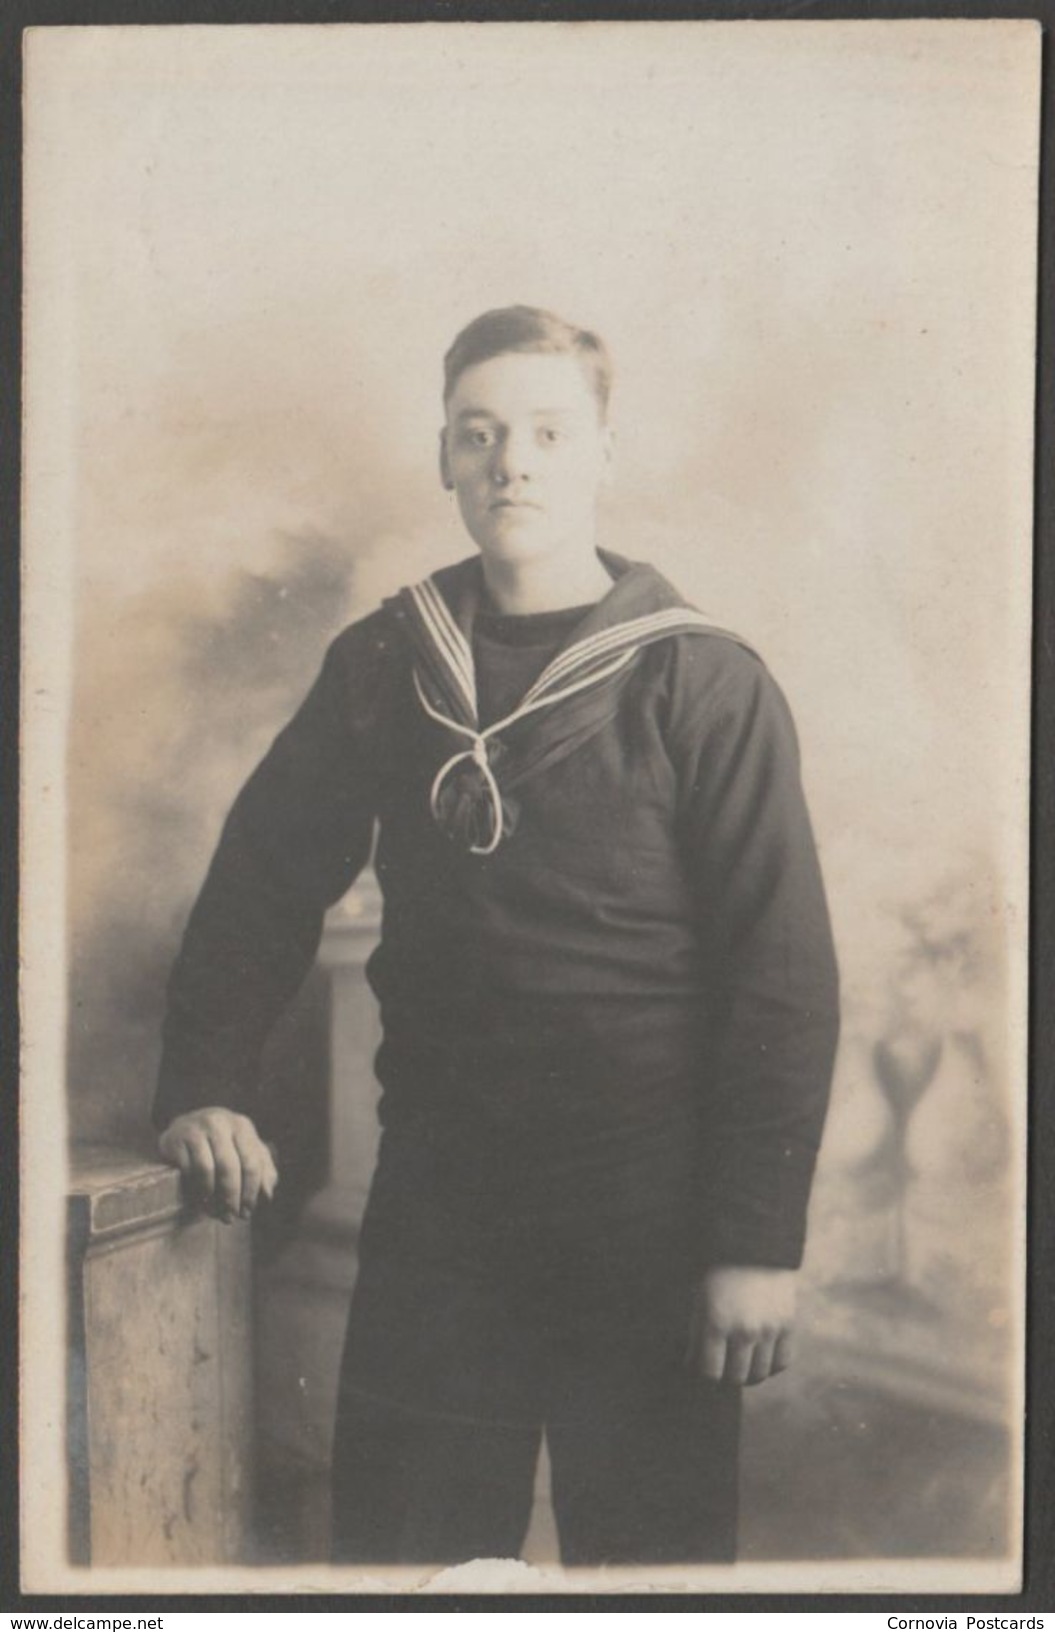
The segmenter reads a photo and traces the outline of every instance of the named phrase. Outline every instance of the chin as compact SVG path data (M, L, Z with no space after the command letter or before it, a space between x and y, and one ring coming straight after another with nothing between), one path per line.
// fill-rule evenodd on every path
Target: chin
M515 529L503 530L498 536L478 537L476 541L483 557L504 563L526 562L541 559L555 552L555 542L548 531L535 531L528 527L519 527Z

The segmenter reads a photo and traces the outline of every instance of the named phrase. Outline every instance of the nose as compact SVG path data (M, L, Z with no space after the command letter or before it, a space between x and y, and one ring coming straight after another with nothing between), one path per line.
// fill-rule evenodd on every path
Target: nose
M509 433L496 444L492 467L492 477L497 486L504 487L520 480L530 480L531 474L530 446L526 438Z

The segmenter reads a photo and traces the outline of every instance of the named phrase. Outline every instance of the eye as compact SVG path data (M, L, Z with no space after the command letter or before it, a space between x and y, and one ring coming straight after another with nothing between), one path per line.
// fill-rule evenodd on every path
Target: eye
M488 429L478 427L470 430L468 436L469 443L476 447L483 448L491 446L494 441L494 433Z
M561 429L554 427L543 427L540 432L541 439L544 443L551 444L556 444L564 440L565 434Z

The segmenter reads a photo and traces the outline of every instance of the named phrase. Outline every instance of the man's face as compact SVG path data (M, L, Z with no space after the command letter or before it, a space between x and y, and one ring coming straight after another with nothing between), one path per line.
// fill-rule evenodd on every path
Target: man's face
M593 548L598 488L608 472L611 454L610 433L601 422L598 402L578 362L570 355L504 353L463 371L449 398L441 446L443 479L455 490L465 525L484 557L508 565Z

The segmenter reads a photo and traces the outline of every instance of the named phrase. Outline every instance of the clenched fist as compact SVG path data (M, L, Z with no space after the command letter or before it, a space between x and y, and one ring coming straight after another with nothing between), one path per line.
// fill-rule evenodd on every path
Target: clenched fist
M698 1284L691 1313L687 1363L701 1375L713 1381L742 1385L761 1383L790 1365L798 1275L794 1271L761 1267L720 1266L708 1270Z
M160 1156L179 1167L189 1192L226 1222L250 1217L261 1195L271 1198L279 1178L272 1153L260 1137L250 1118L222 1107L208 1107L176 1117L158 1139Z

